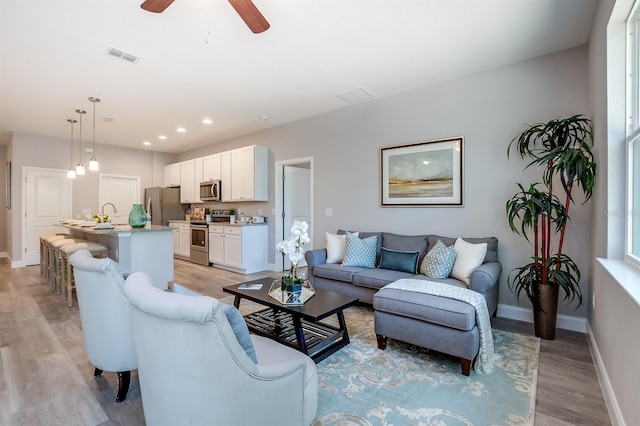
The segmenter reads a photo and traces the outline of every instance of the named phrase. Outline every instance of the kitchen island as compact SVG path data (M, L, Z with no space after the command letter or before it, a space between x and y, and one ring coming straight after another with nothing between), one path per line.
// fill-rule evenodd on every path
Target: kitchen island
M149 228L133 228L128 225L117 225L111 228L100 228L68 224L60 224L60 226L67 228L73 236L104 245L108 250L108 256L119 264L123 270L130 272L144 272L150 276L155 286L163 290L168 289L168 283L173 281L174 277L173 248L172 228L164 226L158 226L154 225Z

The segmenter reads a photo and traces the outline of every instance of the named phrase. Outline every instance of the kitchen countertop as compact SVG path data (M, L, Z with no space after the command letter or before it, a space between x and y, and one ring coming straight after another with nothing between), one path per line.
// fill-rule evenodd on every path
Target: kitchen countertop
M172 227L152 225L151 228L133 228L129 225L115 225L111 228L100 228L88 226L81 226L79 225L67 224L62 223L58 225L69 229L73 229L93 234L104 234L133 233L148 232L169 231L173 231Z
M233 224L229 222L206 222L207 225L231 226L256 226L267 225L267 223L266 222L262 223L244 223L237 221ZM170 220L167 222L172 223L191 223L191 221L185 220Z

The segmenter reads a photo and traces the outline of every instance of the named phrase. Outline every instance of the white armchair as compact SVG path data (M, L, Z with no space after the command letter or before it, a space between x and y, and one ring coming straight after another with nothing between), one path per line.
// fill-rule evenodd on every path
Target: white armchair
M87 357L95 367L94 376L100 376L103 371L118 372L119 386L116 401L120 402L125 399L129 388L131 370L138 368L130 320L129 303L122 291L124 283L123 274L117 263L108 258L95 259L88 250L82 249L69 256L69 261L73 268L82 329Z
M225 313L229 306L207 296L191 296L161 291L153 286L150 278L145 273L134 273L126 279L124 292L130 302L131 318L138 361L138 373L146 424L150 426L171 425L267 425L292 426L309 425L315 417L317 406L318 379L315 363L304 354L266 338L251 335L249 339L255 350L257 364L250 357L239 341L244 341L243 336L236 337ZM236 333L249 333L243 320L244 330L236 325Z

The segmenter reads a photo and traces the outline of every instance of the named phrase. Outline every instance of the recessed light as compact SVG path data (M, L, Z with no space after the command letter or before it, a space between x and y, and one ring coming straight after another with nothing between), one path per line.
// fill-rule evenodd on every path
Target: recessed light
M263 120L268 120L269 116L267 115L262 115L259 117Z
M144 140L143 145L148 146L152 145L151 144L149 141L145 141Z
M160 135L159 137L158 135L158 139L165 140L168 138L164 135Z
M204 124L208 124L206 125L212 124L212 120L208 118L206 118L202 120L203 125Z
M180 127L176 129L178 131L176 132L182 133L186 132L186 129L182 127Z

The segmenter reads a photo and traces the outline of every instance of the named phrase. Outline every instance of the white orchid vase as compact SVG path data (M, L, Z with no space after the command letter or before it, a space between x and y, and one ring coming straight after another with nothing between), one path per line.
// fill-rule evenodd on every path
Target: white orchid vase
M281 241L276 247L276 250L281 253L288 255L291 264L291 268L288 276L283 277L282 284L283 288L287 285L303 283L303 280L298 275L298 262L304 257L304 249L302 245L309 243L310 239L308 233L308 224L303 221L294 221L290 233L289 239Z

